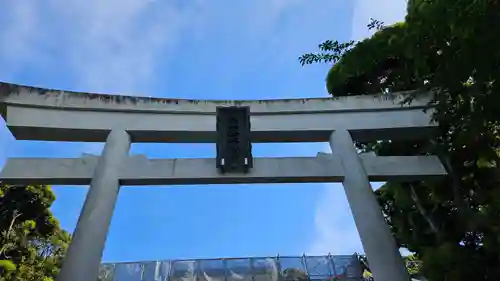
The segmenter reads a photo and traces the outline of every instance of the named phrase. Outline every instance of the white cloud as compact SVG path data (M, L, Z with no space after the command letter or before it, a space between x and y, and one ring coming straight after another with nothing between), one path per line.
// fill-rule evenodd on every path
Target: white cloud
M306 0L264 0L227 2L223 1L196 0L184 1L180 0L158 1L136 0L65 0L27 1L5 0L0 5L0 23L3 27L0 31L0 41L8 43L0 45L0 61L7 64L0 71L1 79L17 78L22 74L16 70L23 69L36 70L41 72L62 69L72 80L70 84L73 89L86 91L136 94L153 80L159 79L169 73L156 74L155 70L167 63L169 58L175 55L175 50L186 37L193 38L200 37L209 40L212 35L224 34L229 36L221 39L228 41L232 39L231 35L243 35L237 37L239 44L247 45L270 39L283 14L291 9L310 10L311 5L319 13L321 7L334 7L325 0L313 6ZM225 44L217 44L223 48Z
M199 36L204 34L206 21L217 22L216 26L221 27L221 15L227 13L225 7L227 3L217 3L205 0L191 0L188 5L182 0L160 1L130 0L79 0L65 1L61 0L33 1L6 0L0 4L0 23L3 27L0 31L0 60L3 66L0 71L1 79L22 81L23 70L45 73L58 68L63 70L66 79L72 79L70 83L63 81L65 85L70 84L72 89L93 92L116 93L138 95L156 81L169 74L164 72L160 74L154 72L172 57L186 34ZM256 36L272 28L281 14L289 7L298 4L299 0L275 0L252 3L241 2L237 13L245 19L245 28ZM102 144L89 144L82 149L87 152L98 153L102 148ZM0 143L11 144L12 140L5 128ZM34 78L39 86L58 87L58 85L47 85L43 78Z
M109 0L105 1L95 0L72 1L52 0L54 10L61 18L60 22L66 22L71 25L71 31L66 34L66 41L70 65L78 79L75 86L82 89L104 92L115 91L126 93L134 93L157 76L153 74L158 65L159 58L167 59L172 53L173 48L178 44L183 30L194 16L194 9L186 9L175 4L176 1L161 1L154 2L139 0ZM192 0L193 6L199 2Z
M72 80L70 84L73 89L86 91L137 94L154 80L160 79L169 73L156 74L155 70L168 62L185 38L204 37L200 43L207 43L213 35L225 34L217 39L226 41L237 40L239 42L218 42L217 47L224 48L227 44L237 49L243 45L255 44L260 45L271 40L276 41L276 30L280 25L284 13L293 11L296 22L301 24L302 33L306 36L318 29L308 23L319 20L305 20L315 14L325 18L325 10L338 7L329 1L317 1L313 4L304 0L264 0L246 1L180 0L158 1L136 0L65 0L27 1L5 0L0 5L0 25L0 42L9 42L0 46L0 61L9 63L0 70L1 79L20 76L18 69L36 70L41 72L62 69ZM39 84L47 84L43 81Z
M325 254L330 252L333 254L351 254L355 252L362 253L363 251L358 232L355 226L354 222L345 193L341 184L327 184L316 206L315 219L315 235L307 253L312 254ZM352 21L351 40L359 40L371 35L373 31L368 31L367 25L371 17L384 22L390 24L403 20L406 13L406 0L383 0L379 1L365 0L357 0ZM329 146L325 146L324 151L331 152ZM381 184L375 184L371 187L378 188Z
M0 14L8 24L4 23L0 32L0 43L0 53L3 60L10 63L7 66L11 68L15 67L15 64L21 64L32 58L33 51L31 47L32 43L36 38L37 33L32 32L37 23L35 18L37 5L27 1L23 1L7 0L7 2L0 6L4 6L3 11L5 11ZM2 69L2 75L13 71L13 69L6 70Z
M57 68L64 69L65 79L71 79L73 83L62 81L63 84L72 84L72 89L94 92L115 92L136 93L158 75L152 75L158 66L157 62L159 57L166 61L177 43L183 30L194 16L199 1L193 1L189 9L178 5L175 1L167 1L155 2L139 0L76 0L70 1L48 0L43 3L36 1L22 1L8 0L0 5L6 20L0 31L0 59L4 64L0 73L4 79L22 80L22 70L27 69L37 72L46 72ZM100 152L102 144L89 144L82 149L89 152ZM48 85L38 81L42 86L57 87L57 85ZM9 142L3 136L2 141Z

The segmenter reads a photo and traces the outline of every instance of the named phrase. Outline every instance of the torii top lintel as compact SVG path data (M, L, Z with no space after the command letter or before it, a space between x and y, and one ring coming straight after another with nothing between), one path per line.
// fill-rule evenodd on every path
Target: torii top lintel
M98 94L57 90L26 86L0 82L0 107L2 116L16 139L63 141L104 141L108 132L117 127L126 129L130 134L134 142L179 142L186 143L215 142L215 118L216 108L220 106L250 106L253 142L313 142L326 141L330 133L338 128L349 129L355 139L364 140L426 137L433 132L436 125L431 123L430 111L422 112L427 107L428 95L419 95L411 104L402 106L400 103L409 93L397 93L392 95L360 96L317 98L262 100L193 100Z

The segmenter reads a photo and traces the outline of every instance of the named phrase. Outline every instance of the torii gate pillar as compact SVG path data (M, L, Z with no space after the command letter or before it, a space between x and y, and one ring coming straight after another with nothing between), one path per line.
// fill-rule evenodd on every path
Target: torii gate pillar
M129 134L125 130L119 129L113 129L108 135L107 140L96 168L81 212L78 220L77 225L61 269L57 277L57 281L85 281L92 280L99 270L100 265L110 223L112 218L120 187L119 179L122 166L128 157L131 142Z
M343 129L332 133L329 140L330 146L332 150L332 154L340 156L341 161L344 168L344 176L343 185L354 219L367 258L374 278L378 281L409 281L409 276L403 260L390 230L386 223L381 209L372 190L367 174L359 157L350 134L347 130Z

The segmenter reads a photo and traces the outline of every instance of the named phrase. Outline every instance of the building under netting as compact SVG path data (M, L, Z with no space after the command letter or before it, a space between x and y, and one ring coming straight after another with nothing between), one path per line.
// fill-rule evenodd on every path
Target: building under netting
M329 256L273 257L249 258L202 259L192 260L175 260L140 262L124 263L106 263L101 265L99 281L320 281L327 280L356 281L363 280L359 262L356 255L334 256Z

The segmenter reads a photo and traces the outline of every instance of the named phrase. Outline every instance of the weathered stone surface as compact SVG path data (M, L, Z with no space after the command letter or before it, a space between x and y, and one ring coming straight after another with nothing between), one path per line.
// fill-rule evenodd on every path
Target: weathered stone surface
M188 143L215 142L216 119L215 114L217 106L228 106L235 105L250 106L251 118L252 142L327 142L331 132L338 129L347 129L358 140L410 138L424 138L434 131L436 125L431 123L431 111L422 112L428 102L425 97L415 100L409 105L402 106L398 103L405 97L404 95L382 96L362 96L335 98L322 98L238 101L189 100L105 95L52 90L8 84L0 84L1 112L10 130L17 139L30 140L74 141L93 141L104 142L109 132L114 128L123 128L130 134L133 142L183 142Z

